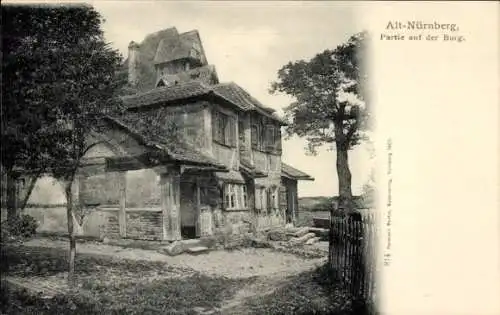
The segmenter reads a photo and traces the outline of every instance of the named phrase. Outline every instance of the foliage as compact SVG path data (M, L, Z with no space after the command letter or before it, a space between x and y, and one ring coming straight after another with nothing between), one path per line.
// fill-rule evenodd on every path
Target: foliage
M93 8L86 6L18 6L8 5L2 7L3 33L7 35L3 38L2 89L3 100L2 113L2 163L15 163L27 169L37 168L50 169L59 177L68 177L67 168L76 165L85 150L85 135L98 124L101 115L110 113L119 109L119 100L116 94L125 81L118 71L122 57L104 41L101 27L101 17Z
M366 74L362 66L362 58L367 44L367 32L361 32L350 37L347 42L338 46L334 50L328 49L318 54L309 61L302 60L294 62L290 62L278 71L278 80L272 84L271 92L281 92L294 97L295 101L285 109L285 116L290 122L285 130L288 136L295 135L306 138L308 144L307 153L317 154L317 148L327 144L335 148L338 183L338 191L339 201L336 208L351 212L354 208L351 184L351 175L348 159L348 150L367 138L365 131L369 129L370 112L365 99Z
M285 117L291 122L285 129L287 136L296 135L308 139L308 152L315 154L318 147L328 143L341 142L350 147L357 144L364 139L363 131L368 128L369 111L365 103L366 96L365 92L366 76L362 70L361 59L366 43L367 35L364 31L353 36L345 43L332 50L328 49L318 54L309 61L302 60L288 63L278 71L278 80L272 84L271 93L282 92L294 97L295 101L285 109ZM336 131L335 126L341 127Z
M35 234L38 227L38 222L32 217L28 215L24 214L16 217L11 220L2 222L1 231L2 229L2 243L9 239L30 238Z
M93 144L88 143L88 136L102 125L103 116L121 112L119 93L123 88L126 78L120 68L122 61L121 55L104 41L103 32L101 28L102 18L92 7L85 5L75 6L2 6L3 31L8 36L3 40L2 87L3 101L2 148L2 163L8 161L7 169L17 165L26 171L47 172L65 183L65 191L68 214L68 229L70 242L69 273L68 281L73 285L74 259L76 252L72 217L83 219L83 215L74 213L71 186L81 159Z
M363 203L365 204L374 205L376 196L376 191L375 186L373 181L369 181L363 185L361 198L363 199Z

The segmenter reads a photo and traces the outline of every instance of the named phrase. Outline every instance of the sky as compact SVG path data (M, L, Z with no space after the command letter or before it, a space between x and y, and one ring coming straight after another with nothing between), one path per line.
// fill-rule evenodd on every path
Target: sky
M132 40L139 43L149 34L164 29L175 26L180 33L195 29L199 31L204 49L209 63L215 65L219 78L221 82L233 81L242 87L264 104L277 110L278 114L282 114L284 109L293 99L284 95L271 95L268 90L272 81L277 80L277 71L288 62L303 59L310 59L317 53L329 48L333 48L345 41L353 34L362 30L357 25L355 11L358 5L333 1L315 2L291 2L197 1L176 2L172 1L87 1L106 19L103 28L106 39L127 58L128 45ZM283 142L283 161L315 177L315 181L299 181L299 196L327 196L336 195L338 190L334 151L321 150L317 156L307 156L305 152L306 141L297 137ZM366 146L358 146L350 154L353 193L357 195L369 175L370 154Z

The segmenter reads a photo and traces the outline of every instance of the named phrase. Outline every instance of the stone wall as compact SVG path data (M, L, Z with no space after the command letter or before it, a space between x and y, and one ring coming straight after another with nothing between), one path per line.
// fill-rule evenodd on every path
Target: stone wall
M230 227L232 234L241 234L246 233L250 231L253 220L250 211L246 210L244 211L225 211L225 221L226 227Z
M119 210L117 209L115 210L109 210L103 211L104 219L104 223L101 227L100 236L102 238L118 238L120 237L119 230Z
M160 208L158 211L127 211L126 216L126 227L127 225L126 236L128 238L148 240L161 240L163 236L162 219L162 213Z

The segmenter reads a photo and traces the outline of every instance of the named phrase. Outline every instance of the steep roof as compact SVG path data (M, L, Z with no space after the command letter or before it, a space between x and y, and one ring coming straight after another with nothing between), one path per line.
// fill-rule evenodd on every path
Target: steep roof
M175 27L172 27L147 35L142 42L138 44L137 65L137 85L136 87L138 91L145 91L155 88L157 79L155 68L155 64L166 62L174 59L181 58L191 51L189 47L201 50L200 51L201 64L206 66L207 62L198 31L194 30L183 33L179 33ZM126 69L128 69L128 57L123 66Z
M213 65L208 65L199 34L197 30L182 33L178 33L177 28L173 27L148 35L139 45L131 43L138 51L137 56L137 85L133 88L129 88L125 93L130 94L137 90L137 94L123 97L123 101L126 107L137 107L182 100L189 98L205 96L213 96L226 101L245 111L256 111L284 125L286 123L278 117L273 109L265 106L234 82L220 83ZM167 62L176 59L183 58L190 54L192 49L199 50L202 65L190 70L172 75L165 75L157 81L155 64ZM124 63L124 68L128 68L128 62ZM158 83L166 85L156 88Z
M247 158L243 156L244 157L240 157L240 170L245 174L253 178L263 177L267 177L267 173L264 171L259 169L255 166L252 166L250 162Z
M279 122L283 125L286 124L281 118L274 113L274 110L264 106L243 89L235 83L226 83L215 85L208 85L198 81L191 81L175 85L156 88L146 92L126 96L122 97L124 105L128 108L145 106L176 101L191 98L211 95L222 99L230 103L244 111L256 111Z
M145 106L184 99L204 95L211 91L210 87L198 81L193 81L189 82L183 83L177 85L161 87L150 90L146 92L139 93L122 97L123 104L128 108Z
M282 162L282 176L285 177L297 180L314 180L314 178L307 174L287 164Z
M198 67L190 69L190 70L174 74L166 74L161 77L156 85L157 87L159 82L163 81L163 86L168 86L174 83L183 83L193 81L195 81L210 85L219 83L216 71L215 66L211 65L205 65L207 66Z
M154 59L154 63L157 64L179 59L192 57L191 52L194 50L199 53L200 60L202 64L206 64L206 61L202 47L198 31L194 30L179 34L174 26L173 28L165 30L159 43L157 49L156 54Z

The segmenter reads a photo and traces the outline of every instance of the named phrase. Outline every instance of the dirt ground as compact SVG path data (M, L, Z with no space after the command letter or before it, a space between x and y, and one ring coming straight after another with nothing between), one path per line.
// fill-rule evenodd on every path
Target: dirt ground
M99 257L108 257L115 261L119 261L124 259L140 262L165 262L166 269L142 270L140 278L132 271L125 270L117 271L112 268L103 270L97 265L99 277L107 285L110 279L116 285L136 280L136 285L167 279L175 280L189 276L196 272L209 276L229 278L238 281L242 279L250 279L249 283L236 289L230 297L224 298L217 308L199 309L193 308L196 314L247 314L246 301L253 299L260 299L287 285L297 275L314 269L324 264L327 258L328 247L322 242L313 245L325 251L325 258L304 258L291 254L265 248L246 248L229 251L225 250L215 250L199 255L182 254L177 256L169 256L153 250L133 248L128 248L95 242L77 243L77 254L87 255ZM65 278L67 272L61 272L39 278L10 277L11 282L18 282L33 289L38 286L39 292L62 292L67 291ZM25 242L22 245L36 252L39 248L50 248L68 250L68 241L39 237Z
M223 276L230 278L243 278L269 276L281 278L312 269L323 264L326 260L326 254L325 258L309 259L301 258L291 254L277 252L270 249L258 248L247 248L233 251L217 250L198 255L183 254L176 256L168 256L155 251L131 248L126 248L98 243L89 243L77 243L77 253L109 256L119 259L124 259L166 262L169 266L181 268L189 268L208 275ZM68 242L41 238L37 238L26 242L22 245L30 247L68 248Z

